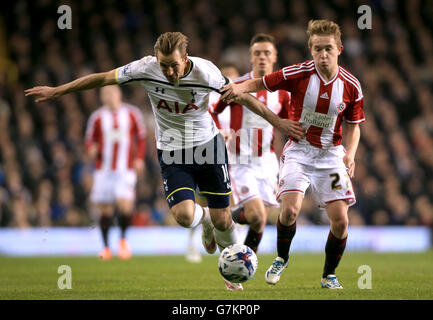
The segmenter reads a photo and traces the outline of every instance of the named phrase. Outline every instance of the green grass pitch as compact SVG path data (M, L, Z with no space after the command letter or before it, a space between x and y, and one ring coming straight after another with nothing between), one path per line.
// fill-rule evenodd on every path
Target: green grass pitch
M123 261L116 258L110 261L102 261L92 257L30 257L26 258L0 257L0 299L98 299L190 300L264 300L355 299L359 300L390 299L433 299L433 251L422 253L364 253L346 252L336 273L345 290L328 290L320 288L320 279L323 266L324 254L292 254L289 266L276 286L267 285L264 280L264 273L272 262L273 256L267 255L259 255L259 266L254 280L244 283L244 291L230 292L226 290L217 268L217 254L210 256L206 255L200 264L187 263L183 256L142 256ZM57 273L60 264L71 266L72 276L72 289L58 289L58 278L63 275ZM357 272L361 264L370 266L372 273L372 289L358 289L358 279L363 275Z

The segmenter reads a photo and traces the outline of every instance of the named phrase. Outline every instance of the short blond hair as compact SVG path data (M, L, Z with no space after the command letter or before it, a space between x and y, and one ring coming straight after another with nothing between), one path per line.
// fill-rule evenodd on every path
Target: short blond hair
M326 20L310 20L308 24L307 33L309 37L308 42L308 46L311 50L311 39L313 35L333 35L336 41L336 42L338 48L342 45L341 38L341 31L339 25L332 21Z
M154 46L154 52L156 57L158 51L165 55L169 55L173 53L177 48L180 54L184 57L186 53L188 44L188 39L185 35L180 32L167 32L160 35L157 40Z

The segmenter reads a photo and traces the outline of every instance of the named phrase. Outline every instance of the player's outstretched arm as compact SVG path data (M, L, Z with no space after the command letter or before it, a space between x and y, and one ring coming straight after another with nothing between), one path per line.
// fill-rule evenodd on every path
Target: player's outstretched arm
M349 175L352 179L354 177L355 165L355 156L358 146L360 138L360 128L358 124L354 124L346 123L345 137L346 143L346 154L343 159Z
M108 85L116 84L115 69L110 71L101 73L96 73L85 76L77 79L73 81L57 87L38 86L25 90L25 96L31 96L35 97L35 102L37 103L52 99L59 97L68 93L85 90L102 87Z
M266 89L261 78L257 78L255 79L251 79L241 83L237 84L231 83L225 86L220 89L220 93L222 94L221 99L225 102L230 103L236 99L238 95L243 94L241 93L255 92Z
M300 140L305 136L305 129L296 121L281 118L270 110L267 106L251 95L247 93L237 95L235 101L245 106L255 113L262 117L266 120L272 125L295 139Z

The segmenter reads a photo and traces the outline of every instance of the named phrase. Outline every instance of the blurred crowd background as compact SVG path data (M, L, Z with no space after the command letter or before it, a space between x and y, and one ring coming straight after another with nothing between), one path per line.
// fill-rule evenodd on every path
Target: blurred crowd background
M61 1L42 0L28 1L17 0L1 4L0 25L0 227L62 226L88 226L95 223L95 213L88 199L92 178L92 166L83 149L84 131L89 114L101 105L98 90L68 95L56 100L36 105L33 100L24 96L24 89L39 85L56 86L93 72L107 71L153 53L153 45L158 35L167 31L181 31L190 38L189 54L206 58L218 65L229 62L235 64L242 73L250 71L248 44L254 33L263 32L275 35L279 55L278 68L311 59L307 47L306 27L309 20L321 18L333 20L341 26L344 49L338 62L360 80L364 92L366 121L361 127L362 135L356 159L354 186L358 202L349 212L351 225L433 225L433 18L433 2L416 0L407 1L387 0L366 1L242 0L195 1L191 0ZM146 170L137 187L137 206L133 221L135 225L158 225L173 224L164 198L153 132L153 115L145 91L138 85L122 86L125 101L137 105L144 113L148 132ZM326 214L317 208L311 195L307 193L298 224L326 224ZM72 30L59 30L57 7L67 3L72 9ZM357 28L358 6L368 4L372 11L372 29L361 30ZM275 218L275 212L269 219L271 224Z

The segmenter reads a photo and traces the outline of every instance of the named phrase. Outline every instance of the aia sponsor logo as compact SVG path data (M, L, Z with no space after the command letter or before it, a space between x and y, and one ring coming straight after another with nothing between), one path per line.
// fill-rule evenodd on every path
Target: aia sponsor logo
M190 104L182 105L178 102L169 102L163 99L160 99L157 106L157 110L164 109L168 111L169 113L184 114L192 110L197 110L200 108L199 107L191 103Z

